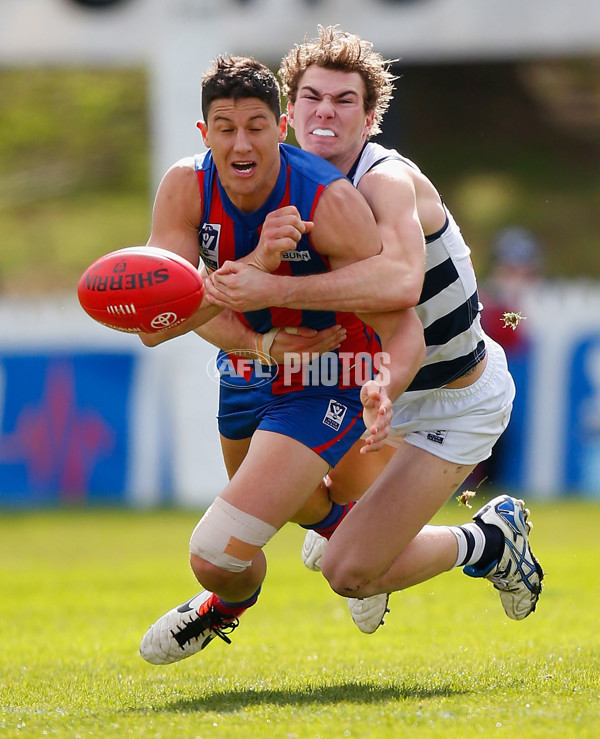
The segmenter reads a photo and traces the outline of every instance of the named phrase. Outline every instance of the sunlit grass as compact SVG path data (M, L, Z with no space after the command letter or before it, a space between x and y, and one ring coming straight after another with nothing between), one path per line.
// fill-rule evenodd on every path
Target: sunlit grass
M321 576L304 570L298 557L303 532L290 524L268 546L269 572L258 605L244 615L229 647L216 639L204 653L174 666L154 667L143 662L137 652L139 640L149 624L169 608L198 590L187 563L187 540L198 515L191 511L152 512L82 511L5 515L0 519L0 622L4 645L0 658L0 732L3 736L300 737L399 737L419 728L428 736L470 736L498 731L511 736L591 737L600 734L600 638L598 634L600 550L595 534L600 518L600 504L572 502L532 503L533 545L547 572L546 586L537 612L520 624L505 618L495 592L487 582L476 582L455 571L393 597L385 626L372 636L361 635L351 622L344 601L332 593ZM452 500L437 520L458 523L471 514Z

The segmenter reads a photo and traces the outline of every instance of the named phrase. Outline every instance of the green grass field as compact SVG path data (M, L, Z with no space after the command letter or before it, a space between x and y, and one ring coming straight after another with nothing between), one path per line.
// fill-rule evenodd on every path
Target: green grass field
M548 575L537 612L520 624L505 618L497 594L488 582L475 582L456 571L392 597L386 624L373 636L362 635L351 622L344 600L332 593L321 576L304 569L298 556L304 532L290 524L268 545L269 573L258 605L245 614L230 646L216 639L205 652L175 666L155 667L144 663L136 651L147 626L167 609L191 596L198 589L187 565L187 539L198 516L193 512L72 511L1 515L0 520L0 629L0 737L271 737L296 738L437 736L599 737L600 733L600 589L599 502L534 502L530 505L535 526L531 542ZM468 513L453 501L438 515L438 522L462 522Z

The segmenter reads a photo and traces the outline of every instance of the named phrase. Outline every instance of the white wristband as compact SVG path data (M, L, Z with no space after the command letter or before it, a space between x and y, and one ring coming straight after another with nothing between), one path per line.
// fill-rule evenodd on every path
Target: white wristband
M264 334L258 333L255 337L255 346L259 361L263 364L271 366L277 363L270 355L270 351L276 336L282 328L280 327L274 327Z

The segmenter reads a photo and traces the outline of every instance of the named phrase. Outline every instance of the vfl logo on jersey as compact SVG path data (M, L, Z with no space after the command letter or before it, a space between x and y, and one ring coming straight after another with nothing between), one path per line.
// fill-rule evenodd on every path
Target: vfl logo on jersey
M215 224L205 223L201 226L200 233L200 254L203 261L207 268L211 271L218 269L219 265L219 244L221 224Z
M348 407L332 399L329 402L328 408L322 422L326 425L337 431L340 429Z
M448 432L447 430L437 430L434 432L429 432L427 435L427 439L431 441L441 445L443 444Z
M290 250L283 253L281 257L282 261L298 262L303 261L310 261L311 258L309 250L303 250L299 251L295 250Z

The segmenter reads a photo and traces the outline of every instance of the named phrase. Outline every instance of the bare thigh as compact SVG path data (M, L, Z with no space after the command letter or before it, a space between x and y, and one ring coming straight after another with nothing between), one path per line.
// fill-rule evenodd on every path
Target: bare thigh
M386 465L392 458L396 449L388 445L379 451L361 454L360 450L364 445L364 441L358 440L335 467L329 473L329 482L328 487L330 499L338 503L344 503L360 499L382 472Z
M251 440L236 441L222 440L226 467L231 478L219 497L240 509L280 529L310 497L327 471L328 463L309 448L296 440L278 433L257 430Z
M252 437L240 440L232 440L220 435L220 442L227 473L229 479L231 479L243 461L248 451Z
M356 573L363 573L370 578L376 577L385 572L441 507L445 504L474 467L448 462L403 441L383 471L342 523L331 538L323 559L323 569L337 560L343 559L345 568Z

